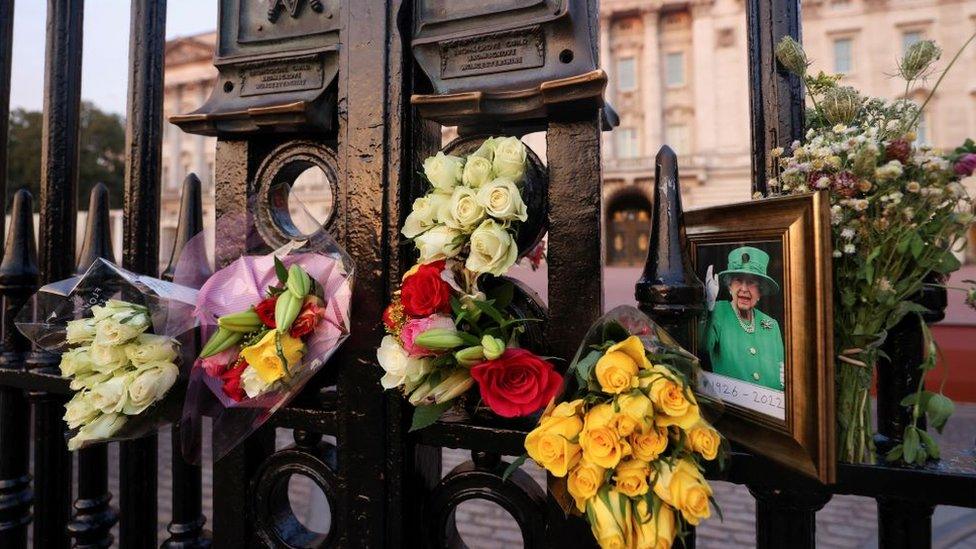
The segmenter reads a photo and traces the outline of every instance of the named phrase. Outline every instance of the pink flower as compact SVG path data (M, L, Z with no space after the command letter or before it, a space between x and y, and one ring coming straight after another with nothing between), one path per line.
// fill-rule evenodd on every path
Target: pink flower
M219 353L203 359L201 359L201 366L205 369L206 373L212 377L220 377L237 357L239 353L239 349L236 345Z
M454 329L454 322L450 317L435 314L422 318L409 320L404 323L400 337L404 350L412 357L432 356L434 353L424 348L414 344L414 339L420 334L430 329L436 328L449 329Z
M957 160L954 166L954 170L957 175L964 177L972 175L976 169L976 154L972 153L967 153Z

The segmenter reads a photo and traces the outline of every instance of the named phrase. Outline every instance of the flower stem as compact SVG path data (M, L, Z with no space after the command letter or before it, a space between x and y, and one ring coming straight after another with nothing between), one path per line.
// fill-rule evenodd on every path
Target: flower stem
M925 108L941 84L944 78L963 52L976 37L975 31L956 53L950 62L942 72L933 88L930 90L923 103L909 123L905 126L904 131L914 127Z

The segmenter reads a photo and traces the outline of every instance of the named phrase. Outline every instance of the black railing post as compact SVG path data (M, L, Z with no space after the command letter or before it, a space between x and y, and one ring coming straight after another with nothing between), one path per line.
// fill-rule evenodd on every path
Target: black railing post
M125 206L123 263L125 267L134 271L154 276L158 273L163 81L166 15L166 0L133 0L131 5L128 100L126 125ZM155 433L137 440L120 443L120 502L122 509L120 529L120 546L124 549L156 546L157 528L157 437Z
M76 218L79 159L79 134L84 0L48 0L41 175L39 263L42 284L63 279L73 274L75 267ZM41 391L32 391L34 431L35 513L32 544L39 549L61 548L70 545L66 526L71 516L71 496L72 460L66 444L65 433L66 427L62 419L65 396ZM35 371L57 374L58 356L37 350L29 359L30 368Z
M661 148L656 157L654 201L648 254L643 273L636 286L635 293L640 309L656 321L686 349L692 353L692 334L705 305L704 286L694 272L685 234L677 158L672 149L666 145Z
M170 536L162 545L169 549L185 549L211 546L210 534L203 529L207 519L202 512L202 477L199 454L189 463L182 454L182 433L179 423L173 423L171 436L172 504L172 519L168 527ZM177 232L172 255L163 274L163 279L172 280L178 261L188 241L203 230L203 215L201 182L197 176L191 173L185 178L183 185ZM199 280L192 281L197 285L202 285L211 269L205 262L198 266ZM196 349L199 345L199 332L195 331L183 340L184 345ZM197 439L192 446L199 452L201 443L200 432L195 432Z
M756 499L756 545L758 549L775 549L786 548L795 549L814 548L816 544L815 534L816 514L830 499L830 494L826 491L803 492L782 490L777 488L749 486L749 490Z
M114 540L111 529L118 520L118 514L110 505L112 496L108 488L108 444L95 444L78 451L78 466L77 498L74 505L76 511L73 519L68 525L68 530L74 540L74 547L109 548ZM84 238L76 272L81 275L100 257L114 262L110 230L109 200L107 187L99 182L91 191Z
M31 506L33 499L30 485L29 460L30 413L26 396L21 388L0 386L0 547L15 549L26 548L28 525L31 520ZM14 326L13 319L37 287L38 277L31 194L23 189L15 194L12 207L10 227L0 268L0 300L2 304L2 339L3 351L0 355L0 369L23 371L30 344Z
M901 442L905 428L911 421L910 409L901 404L902 398L916 391L922 373L919 367L927 356L919 318L915 315L908 315L889 331L883 350L887 357L879 358L877 372L877 434L875 438L879 460L883 461L888 450ZM895 498L877 497L879 542L880 546L889 549L923 549L931 547L932 539L931 517L935 507L930 504ZM929 310L921 316L926 323L941 321L948 301L945 288L925 287L916 300ZM919 419L918 428L926 429L926 425L924 416ZM930 278L929 282L942 282Z
M7 0L0 3L0 190L0 212L6 212L8 152L9 107L13 46L14 0ZM0 241L3 241L3 232L5 228L5 223L0 223Z

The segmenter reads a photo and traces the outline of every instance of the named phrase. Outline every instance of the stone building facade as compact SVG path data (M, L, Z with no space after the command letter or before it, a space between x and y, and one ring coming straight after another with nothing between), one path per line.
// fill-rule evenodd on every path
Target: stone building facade
M625 266L641 263L646 254L655 153L665 142L678 152L684 206L689 209L750 199L750 134L746 23L744 0L601 0L601 62L610 79L606 97L620 116L620 127L604 136L604 198L607 264ZM845 81L871 95L893 98L906 94L898 79L889 77L903 48L919 39L934 39L947 50L943 64L976 28L976 0L803 0L803 41L816 69L847 74ZM954 146L976 132L976 47L971 47L961 58L925 111L919 139L940 147ZM175 39L167 45L165 113L190 112L207 98L217 71L211 66L215 33ZM182 134L175 126L167 125L164 148L164 218L175 221L180 181L190 170L198 174L212 197L214 138ZM310 174L308 186L303 185L306 206L317 216L325 214L322 192L329 187ZM544 158L544 135L528 135L526 142ZM908 91L908 96L921 101L932 82ZM206 199L207 219L212 219L212 199ZM168 233L176 227L163 227L164 249ZM455 134L447 127L445 141Z

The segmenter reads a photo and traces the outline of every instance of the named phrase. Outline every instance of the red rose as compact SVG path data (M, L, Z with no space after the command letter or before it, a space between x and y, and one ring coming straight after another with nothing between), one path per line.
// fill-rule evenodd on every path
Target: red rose
M451 309L450 305L451 289L450 285L441 278L441 273L445 267L445 261L439 261L419 266L416 272L405 279L401 289L401 300L404 311L408 316L416 318L426 317L436 313L450 313Z
M326 313L325 309L321 307L322 301L317 297L309 295L306 299L298 315L292 325L289 331L289 335L294 338L300 338L312 332L320 321L324 318Z
M398 297L391 303L390 303L384 311L382 316L384 325L388 333L395 334L399 333L405 320L403 306Z
M272 296L263 300L257 305L255 307L255 311L258 315L264 325L269 328L275 328L275 311L277 296Z
M553 365L525 349L509 348L498 359L481 363L471 368L471 376L478 382L482 398L492 411L503 417L516 417L529 415L543 408L554 398L562 383L562 378L554 369Z
M228 397L238 402L244 399L246 395L241 384L241 375L248 365L244 360L240 360L237 365L223 373L220 377L223 382L223 391Z

